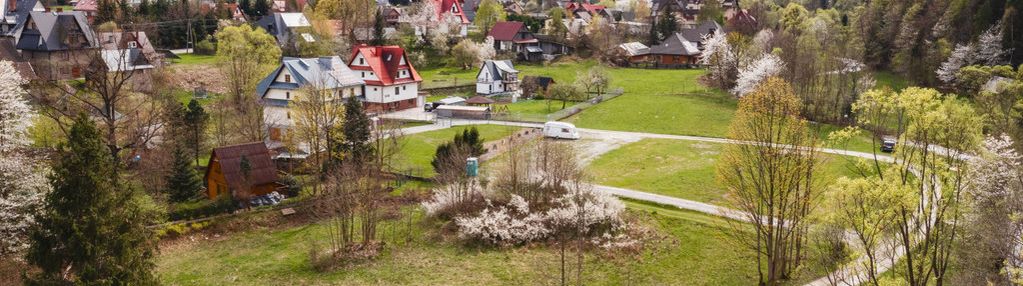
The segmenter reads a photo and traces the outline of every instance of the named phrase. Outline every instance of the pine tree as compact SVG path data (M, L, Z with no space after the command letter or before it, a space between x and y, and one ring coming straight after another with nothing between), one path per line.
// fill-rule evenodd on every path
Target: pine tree
M145 227L153 217L138 205L136 191L121 185L115 177L114 164L108 149L94 123L84 114L78 117L69 132L68 142L63 145L58 163L54 166L50 181L53 190L46 196L44 209L30 238L32 243L26 260L40 270L28 277L30 284L57 285L73 284L96 285L153 285L157 283L152 271L155 265L152 261L155 248L152 233Z
M658 32L659 28L657 20L657 17L651 17L651 22L647 42L647 46L652 46L658 44L661 40Z
M191 134L189 144L192 148L194 158L197 165L199 164L199 156L204 137L204 132L209 118L209 114L204 109L196 99L192 99L189 103L185 112L185 125L188 127Z
M116 4L112 2L113 0L99 0L97 4L97 12L94 22L100 24L115 20L117 11Z
M342 128L343 138L342 149L340 153L344 157L349 159L356 165L360 165L371 156L373 151L371 145L369 144L371 123L369 119L365 113L361 103L354 97L349 97L345 104L345 116Z
M664 10L659 21L658 32L659 33L658 40L662 40L674 34L677 30L678 23L673 10L669 7Z
M253 13L257 16L264 16L269 15L270 5L268 1L269 0L255 0L255 3L253 9Z
M153 15L152 12L152 6L149 0L141 0L136 10L137 10L137 14L140 16L146 17L150 17Z
M374 37L371 44L377 46L385 44L384 19L382 12L378 10L375 16L374 29Z
M170 174L165 178L167 183L165 192L169 197L171 201L178 202L186 201L195 197L199 194L202 184L197 176L192 164L185 152L183 148L176 148L173 155L174 159Z
M239 8L242 12L248 16L253 16L254 14L253 8L252 5L251 0L241 0L237 3L239 3Z

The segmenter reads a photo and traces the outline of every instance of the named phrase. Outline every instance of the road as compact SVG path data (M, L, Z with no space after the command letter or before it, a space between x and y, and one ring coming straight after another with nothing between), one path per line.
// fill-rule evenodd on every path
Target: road
M678 135L593 129L579 128L582 139L578 141L587 143L580 145L582 163L586 164L602 154L608 152L625 144L648 138L678 140L726 144L759 144L755 142L733 140L724 138ZM633 190L609 186L593 185L594 189L621 197L677 207L677 208L747 222L751 216L741 211L705 203ZM847 264L838 270L807 284L808 286L841 285L858 285L868 281L864 270L865 258L861 257L855 261ZM538 123L510 122L505 121L449 119L451 120L438 120L436 124L406 128L402 130L405 135L444 129L454 126L486 124L531 128L542 128L544 124ZM888 155L827 148L819 148L818 152L888 162L894 162L894 158ZM892 267L891 261L898 261L903 254L900 249L892 253L879 253L879 257L887 257L892 259L881 259L875 267L879 275ZM880 247L881 251L892 247ZM852 244L851 236L847 241Z

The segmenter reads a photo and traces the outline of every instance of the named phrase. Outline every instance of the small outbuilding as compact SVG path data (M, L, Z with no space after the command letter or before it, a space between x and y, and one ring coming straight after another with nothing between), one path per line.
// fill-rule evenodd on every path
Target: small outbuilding
M465 101L466 104L470 106L490 106L490 105L495 103L496 101L492 99L482 96L477 95L472 97Z
M209 159L204 179L208 198L214 199L227 193L235 198L245 198L267 194L275 191L280 186L278 182L278 171L271 157L270 151L263 142L253 142L243 144L214 148Z
M447 105L443 105L436 108L434 111L438 118L452 118L475 119L489 119L490 115L490 107L482 106L467 106Z

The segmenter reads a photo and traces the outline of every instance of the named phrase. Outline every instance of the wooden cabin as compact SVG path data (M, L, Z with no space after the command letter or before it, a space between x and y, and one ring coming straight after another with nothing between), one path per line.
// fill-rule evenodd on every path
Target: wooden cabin
M214 148L209 159L204 179L208 198L215 199L222 195L229 194L235 198L242 198L270 193L278 189L278 171L271 157L270 151L262 141L243 144ZM248 161L247 173L243 169L243 161Z

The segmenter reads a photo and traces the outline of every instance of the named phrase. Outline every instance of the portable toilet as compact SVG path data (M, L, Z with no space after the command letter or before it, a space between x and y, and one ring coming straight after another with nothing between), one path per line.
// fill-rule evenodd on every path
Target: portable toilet
M468 178L469 177L477 177L478 175L479 165L478 158L476 157L471 157L467 159L466 170Z

